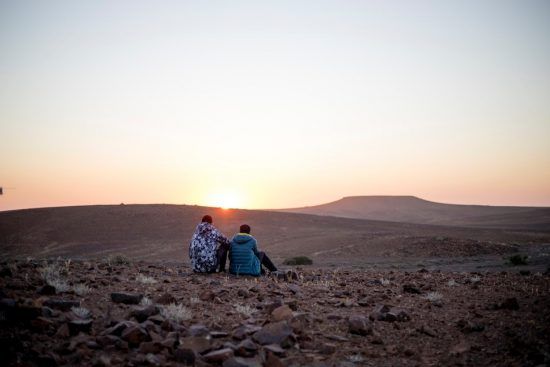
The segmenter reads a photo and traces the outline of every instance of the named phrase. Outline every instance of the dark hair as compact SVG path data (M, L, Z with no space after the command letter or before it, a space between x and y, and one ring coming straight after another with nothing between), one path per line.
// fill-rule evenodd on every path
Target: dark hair
M245 233L250 234L251 229L249 225L245 224L241 225L239 230L241 234L242 233Z
M212 224L212 217L209 215L205 215L204 217L203 215L202 222L206 222Z

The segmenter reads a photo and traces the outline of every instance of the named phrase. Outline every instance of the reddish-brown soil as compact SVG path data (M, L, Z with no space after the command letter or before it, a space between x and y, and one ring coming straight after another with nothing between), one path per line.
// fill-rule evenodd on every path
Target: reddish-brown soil
M219 365L284 366L534 366L550 364L550 277L544 274L443 272L422 270L413 272L371 271L347 269L297 268L286 281L283 275L257 278L221 274L201 275L190 273L189 267L140 262L119 264L96 261L52 261L48 263L32 260L4 263L1 268L0 335L2 364L11 366L56 365L100 366L147 365L182 366L194 359L195 366ZM112 302L111 292L128 292L152 299L150 315L136 320L132 313L145 307ZM68 291L44 296L43 268L56 269L59 277L69 285ZM156 313L167 302L183 305L191 319L178 322L170 321ZM74 300L90 311L90 329L70 309L60 310L51 299ZM76 284L87 284L90 293L77 295L72 290ZM375 313L376 309L387 304L390 313ZM154 284L143 284L144 275L153 280Z

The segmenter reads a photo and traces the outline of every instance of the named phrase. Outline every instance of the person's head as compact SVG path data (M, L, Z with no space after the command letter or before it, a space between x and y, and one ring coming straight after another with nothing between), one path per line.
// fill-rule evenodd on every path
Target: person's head
M245 224L244 224L240 226L239 232L242 233L250 234L251 229L249 225Z
M204 215L202 219L202 222L204 222L212 224L213 221L211 216L209 215Z

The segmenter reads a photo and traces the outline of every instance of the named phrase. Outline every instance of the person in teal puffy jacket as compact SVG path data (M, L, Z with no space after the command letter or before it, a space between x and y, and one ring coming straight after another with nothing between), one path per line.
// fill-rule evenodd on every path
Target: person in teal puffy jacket
M234 236L231 242L229 251L230 267L230 273L238 275L249 275L258 276L266 272L262 269L262 265L272 272L278 270L269 258L264 252L258 251L256 239L252 236L250 234L251 229L249 225L244 224L240 226L240 232Z

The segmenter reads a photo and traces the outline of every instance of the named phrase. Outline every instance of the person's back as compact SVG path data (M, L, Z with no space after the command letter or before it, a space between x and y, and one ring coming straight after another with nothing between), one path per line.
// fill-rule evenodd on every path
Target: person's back
M189 255L192 267L194 272L208 273L215 272L218 266L224 270L225 266L225 257L224 246L229 247L229 240L212 225L212 219L210 215L205 215L200 223L196 228L191 240L189 247Z
M246 233L239 233L232 238L229 256L230 262L230 272L233 274L238 274L259 276L261 271L257 248L257 243L254 237Z
M250 235L251 229L249 225L245 224L240 226L240 233L234 236L231 242L229 251L230 265L230 272L237 275L242 274L258 276L266 272L261 266L265 266L271 272L277 271L276 267L269 258L263 251L258 251L256 239Z

